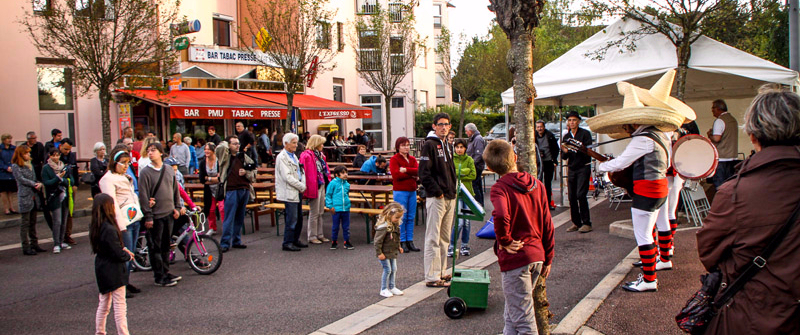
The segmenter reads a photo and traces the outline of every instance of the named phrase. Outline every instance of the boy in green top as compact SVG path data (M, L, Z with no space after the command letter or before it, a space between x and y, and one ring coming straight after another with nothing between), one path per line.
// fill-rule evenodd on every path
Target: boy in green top
M455 150L455 154L453 160L458 178L458 181L465 186L472 196L475 194L473 188L472 183L476 178L476 169L473 158L466 155L467 143L465 139L457 139L454 146ZM465 219L461 219L458 224L458 228L461 235L462 243L460 250L461 256L470 256L469 242L470 230L471 225L469 220ZM455 240L457 237L454 233L456 228L454 227L447 255L453 257ZM458 207L463 209L466 205L461 201Z

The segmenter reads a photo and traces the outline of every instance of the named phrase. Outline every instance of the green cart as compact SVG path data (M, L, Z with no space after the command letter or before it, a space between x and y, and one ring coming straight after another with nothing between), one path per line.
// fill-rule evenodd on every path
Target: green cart
M444 311L447 316L453 319L458 319L464 316L468 308L486 309L488 305L488 293L490 281L490 277L487 270L475 269L456 269L456 263L459 253L455 252L453 255L453 273L450 286L447 291L449 298L444 305ZM459 239L458 219L465 219L478 221L482 221L485 213L483 208L475 200L463 185L459 183L459 187L457 193L456 211L454 222L455 227L454 250L458 250L457 243ZM468 206L462 210L459 208L462 201Z

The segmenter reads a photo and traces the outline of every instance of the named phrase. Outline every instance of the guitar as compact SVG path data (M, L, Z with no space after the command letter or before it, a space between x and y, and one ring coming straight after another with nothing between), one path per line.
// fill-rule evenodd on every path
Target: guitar
M629 195L633 195L633 165L630 166L620 171L612 172L609 173L609 179L613 184L626 190ZM610 160L611 158L598 153L592 149L588 149L583 143L573 138L568 138L562 145L570 151L584 153L597 160L603 162Z

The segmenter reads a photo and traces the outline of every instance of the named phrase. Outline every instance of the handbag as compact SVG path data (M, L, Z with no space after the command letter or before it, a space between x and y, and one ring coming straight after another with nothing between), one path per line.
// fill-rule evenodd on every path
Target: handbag
M87 184L94 184L96 181L96 179L93 173L89 172L85 173L80 177L80 182Z
M484 225L476 234L476 236L480 238L491 239L496 239L495 231L494 230L493 217L490 217L489 219Z
M686 305L675 318L679 328L689 334L704 334L709 323L717 314L720 309L753 277L767 264L767 260L788 233L800 214L800 204L798 204L789 219L776 234L760 255L756 256L743 272L731 285L726 288L724 283L721 283L722 277L720 270L714 271L701 277L702 287L687 301ZM721 297L715 301L715 296L720 288L723 289Z
M143 218L143 213L139 204L135 201L126 205L122 205L118 210L123 214L122 216L127 221L124 221L125 225L126 226L139 221ZM129 183L131 193L135 195L135 192L133 188L133 185Z

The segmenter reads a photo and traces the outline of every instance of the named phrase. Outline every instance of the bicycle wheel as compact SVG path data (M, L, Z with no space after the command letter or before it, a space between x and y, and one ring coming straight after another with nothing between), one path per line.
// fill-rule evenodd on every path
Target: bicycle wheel
M190 240L186 248L187 256L187 261L192 269L199 274L204 275L209 275L215 272L220 266L222 262L222 254L220 245L218 241L211 237L203 235L196 235L199 243L195 243L195 240Z
M145 235L139 235L136 241L136 248L137 252L134 254L133 263L137 271L149 271L153 269L150 263L148 249L147 241Z

